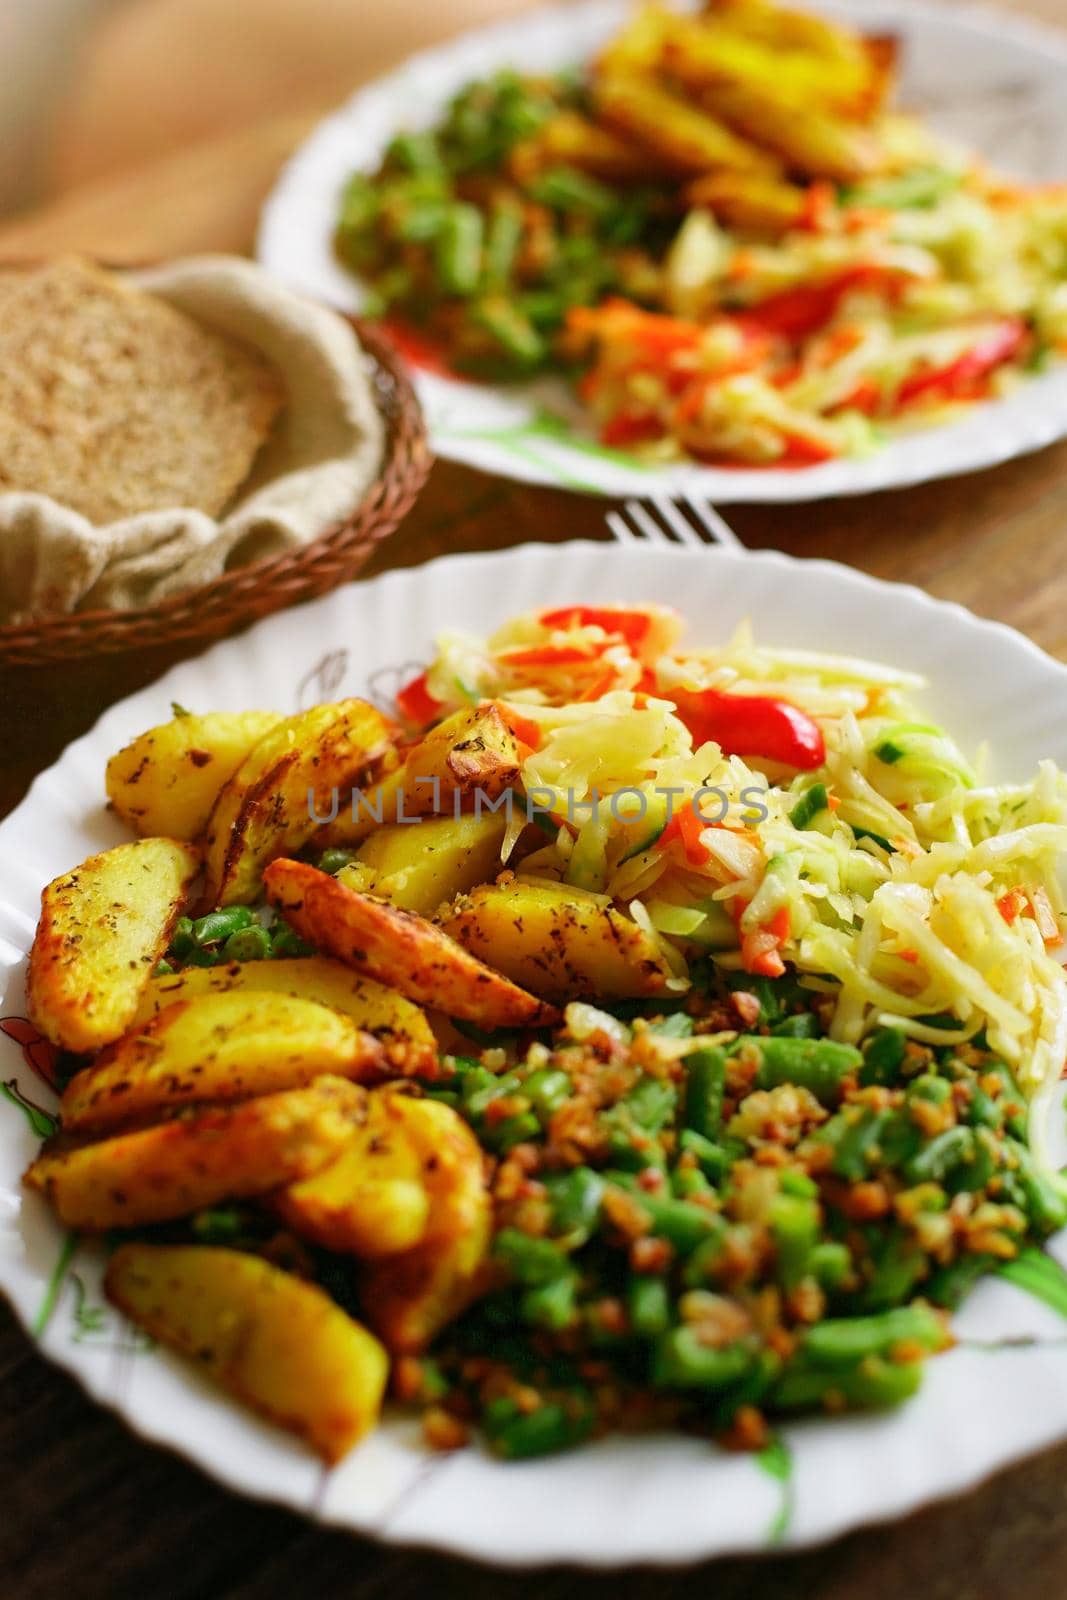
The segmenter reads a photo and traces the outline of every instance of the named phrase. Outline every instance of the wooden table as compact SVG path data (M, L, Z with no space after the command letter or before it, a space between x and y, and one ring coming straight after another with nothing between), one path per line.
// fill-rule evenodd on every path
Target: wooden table
M285 1512L234 1498L167 1453L142 1445L38 1357L6 1311L0 1309L0 1460L7 1464L0 1532L0 1593L15 1600L116 1600L152 1593L170 1600L315 1594L371 1600L440 1597L538 1596L542 1600L667 1597L713 1589L721 1600L998 1600L1023 1592L1067 1595L1067 1446L1015 1468L972 1494L890 1527L856 1533L826 1549L793 1557L727 1561L679 1575L590 1576L561 1570L509 1577L439 1557L387 1551L340 1533L318 1531ZM990 473L868 499L794 508L736 508L730 518L747 545L846 561L880 576L911 582L1025 630L1048 650L1067 659L1067 443ZM147 241L162 249L247 246L255 203L300 126L275 122L227 139L225 162L208 148L114 180L0 234L0 249L80 247L143 255ZM419 505L370 570L413 564L448 551L490 549L522 540L605 536L603 503L548 490L522 488L439 462ZM108 659L73 667L3 672L0 678L0 815L17 803L34 777L116 699L149 682L184 652L161 650L132 661ZM161 206L152 217L137 209L136 196L179 192L175 160L186 192L181 225Z

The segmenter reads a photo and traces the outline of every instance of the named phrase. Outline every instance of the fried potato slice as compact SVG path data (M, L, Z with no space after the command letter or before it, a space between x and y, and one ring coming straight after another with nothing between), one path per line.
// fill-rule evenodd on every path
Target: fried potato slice
M344 867L336 874L339 881L356 890L366 890L406 910L428 916L457 894L495 877L502 867L500 855L508 820L502 812L425 819L418 825L389 825L376 830L360 848L354 868Z
M852 183L885 167L885 153L875 131L865 125L843 120L808 106L800 95L794 97L781 89L755 89L743 83L722 83L705 89L705 104L729 126L774 151L791 170L809 177Z
M329 1249L375 1259L403 1252L420 1243L427 1231L431 1212L431 1197L425 1170L426 1140L416 1143L410 1135L411 1124L420 1122L407 1106L422 1104L396 1093L378 1090L369 1094L367 1119L341 1156L318 1172L280 1191L274 1201L280 1215L293 1231Z
M340 806L353 786L366 788L397 763L393 725L368 701L351 699L315 707L281 722L255 745L218 795L208 825L205 855L205 904L222 905L249 901L257 896L262 869L278 855L301 848L315 833L319 818L329 815L335 798Z
M488 958L513 980L550 999L561 1001L585 996L619 998L654 996L665 993L671 973L658 946L646 932L599 896L568 886L518 877L505 884L483 886L460 898L441 920L441 926L473 954Z
M349 1018L316 1002L283 994L236 990L179 1000L157 1013L152 1020L105 1049L91 1066L73 1076L63 1093L60 1108L64 1131L97 1132L199 1102L224 1103L306 1086L324 1073L359 1081L379 1080L385 1069L384 1051L372 1034L361 1032Z
M739 134L715 113L699 108L650 77L618 72L594 80L593 95L596 111L606 124L654 151L671 173L682 176L695 175L721 168L739 171L780 172L780 163L775 156Z
M558 1020L556 1011L473 957L442 930L425 919L352 890L331 877L303 863L279 859L263 875L267 896L304 938L361 973L391 985L417 1003L439 1009L448 1016L468 1019L485 1028L546 1026Z
M191 841L203 834L216 796L248 754L252 747L284 718L278 712L250 711L246 712L217 712L200 715L184 712L138 736L109 759L106 770L106 789L112 808L139 836L164 835Z
M104 1284L108 1298L128 1317L162 1343L192 1358L237 1399L301 1437L328 1462L338 1462L378 1421L388 1372L388 1358L379 1341L318 1288L252 1255L220 1248L132 1243L119 1247L108 1264Z
M708 209L722 222L745 231L778 235L800 225L806 215L807 205L804 188L781 179L758 174L722 172L707 174L694 180L686 187L685 198L693 209Z
M421 1009L392 989L324 956L234 963L211 968L191 968L150 979L131 1024L139 1028L163 1008L179 1001L215 993L286 994L320 1003L350 1018L358 1027L374 1035L382 1046L387 1067L406 1075L435 1076L439 1063L434 1033Z
M27 1186L44 1194L66 1226L91 1231L171 1220L227 1199L261 1194L318 1170L341 1152L366 1114L366 1090L344 1079L321 1076L309 1087L266 1096L229 1108L213 1108L141 1130L119 1134L102 1142L66 1148L62 1140L47 1146L23 1177Z
M773 98L780 95L819 111L859 120L870 117L884 89L884 79L873 56L856 42L855 50L830 55L755 39L721 26L710 26L700 19L678 17L664 42L663 61L670 74L697 96L721 84L745 87Z
M575 111L563 110L548 119L536 134L516 145L509 159L510 170L517 180L525 181L546 169L563 165L576 168L607 182L625 185L651 182L663 175L663 165L652 152Z
M396 1094L397 1107L409 1140L422 1161L424 1179L430 1198L430 1220L422 1241L412 1250L367 1264L362 1282L362 1303L369 1322L391 1351L408 1354L420 1351L475 1298L481 1286L481 1269L488 1253L492 1229L492 1210L481 1149L471 1129L451 1108L440 1103Z
M168 945L171 933L199 867L199 853L186 843L166 838L151 838L121 845L92 857L54 881L43 892L41 914L30 953L27 980L27 1006L30 1019L51 1042L80 1054L95 1050L124 1034L135 1013L140 995Z

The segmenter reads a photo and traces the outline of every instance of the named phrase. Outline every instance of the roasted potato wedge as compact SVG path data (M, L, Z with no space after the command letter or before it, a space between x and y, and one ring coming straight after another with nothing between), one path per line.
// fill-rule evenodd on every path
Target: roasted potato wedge
M422 1160L424 1178L430 1197L430 1219L424 1238L414 1249L368 1264L362 1286L362 1302L369 1322L391 1351L408 1354L424 1349L448 1322L458 1315L476 1295L491 1236L492 1214L481 1149L472 1131L452 1109L440 1103L395 1095L407 1136Z
M521 759L518 744L498 705L488 702L469 709L464 709L443 720L420 740L406 759L404 807L407 816L430 815L455 808L457 794L461 801L479 791L489 800L495 800L520 781Z
M509 164L513 174L520 182L548 168L564 165L576 168L611 183L636 184L652 182L663 175L663 167L653 153L574 111L567 110L550 117L536 134L513 148Z
M231 1108L214 1108L145 1129L116 1135L98 1143L65 1148L62 1141L46 1147L24 1176L26 1185L43 1193L66 1226L91 1231L171 1220L227 1199L259 1195L317 1170L341 1152L366 1114L366 1090L341 1078L320 1077L311 1086L255 1099Z
M776 236L799 226L805 217L807 206L804 189L783 179L756 174L723 172L707 174L694 180L685 188L686 199L692 208L710 210L720 221L748 232L763 233Z
M403 1252L420 1243L427 1231L431 1212L431 1197L425 1167L425 1139L416 1143L409 1130L420 1118L407 1107L423 1104L396 1093L378 1090L369 1094L367 1119L339 1158L318 1172L280 1191L274 1202L280 1214L293 1231L329 1249L373 1259Z
M434 1076L439 1062L434 1035L422 1010L394 990L356 973L341 963L320 955L313 957L239 963L210 968L188 968L179 973L151 978L143 994L131 1026L140 1027L159 1011L177 1001L214 993L289 994L324 1005L346 1016L380 1041L388 1067L408 1075Z
M223 1103L305 1086L325 1073L358 1081L381 1078L385 1067L384 1051L372 1034L360 1031L351 1019L316 1002L283 994L233 990L178 1001L160 1011L152 1020L105 1049L91 1066L73 1076L63 1093L60 1108L64 1131L97 1132L165 1113L196 1102Z
M302 863L280 859L269 866L263 878L268 897L305 939L365 975L391 985L417 1003L439 1009L448 1016L473 1020L486 1028L548 1026L559 1018L556 1011L473 957L435 925L418 916L349 889L334 878Z
M368 890L402 908L427 917L459 893L495 877L502 867L500 854L508 822L503 813L427 818L416 826L397 824L377 829L360 848L353 868L343 868L336 874L339 881L356 890Z
M780 172L780 163L775 156L741 136L713 112L694 105L650 77L619 72L597 78L593 90L596 112L609 126L654 151L671 173L681 176L694 175L721 168L737 171Z
M219 794L209 820L205 853L205 904L221 906L253 899L258 893L262 870L274 857L300 848L316 833L319 818L329 814L336 796L340 805L353 787L367 788L397 764L393 726L369 701L353 699L316 707L280 723L255 745Z
M823 178L850 183L883 169L886 157L875 132L865 125L840 119L805 104L803 97L777 88L754 89L743 83L722 83L705 89L704 104L728 126L762 144L777 154L791 170L812 178Z
M829 55L793 48L782 48L696 19L678 17L664 41L663 60L671 75L697 96L720 84L746 87L754 93L784 94L822 112L861 120L871 113L882 86L873 58L859 46L848 54Z
M43 892L41 914L30 953L27 980L27 1006L31 1020L51 1042L79 1054L95 1050L124 1034L132 1020L142 992L165 949L200 863L198 853L189 845L169 838L152 838L125 844L89 858L79 867L53 881Z
M284 718L279 712L213 712L201 716L181 711L168 722L144 732L111 757L106 768L106 790L113 810L139 835L163 835L191 841L203 834L216 797L256 743Z
M349 1316L321 1289L253 1256L219 1248L132 1243L120 1247L110 1259L104 1280L107 1297L129 1318L161 1342L193 1358L229 1392L271 1420L303 1437L328 1463L340 1460L378 1421L388 1370L388 1358L377 1339Z
M440 920L441 926L473 954L489 959L517 983L556 1001L595 995L612 998L657 996L665 992L671 973L654 941L636 924L598 896L561 884L516 878L506 884L485 885L460 898Z

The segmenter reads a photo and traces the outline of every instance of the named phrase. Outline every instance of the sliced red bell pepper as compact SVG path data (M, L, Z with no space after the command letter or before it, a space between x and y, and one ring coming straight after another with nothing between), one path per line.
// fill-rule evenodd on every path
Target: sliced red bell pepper
M662 437L663 425L655 415L621 412L604 422L600 431L601 442L611 448L625 448L630 445L649 441Z
M836 453L834 449L823 441L798 431L791 431L784 434L786 448L779 464L799 466L807 466L821 464L834 458Z
M427 673L424 671L402 688L396 695L396 705L401 716L405 721L421 726L433 720L439 716L444 707L429 691L427 685Z
M575 605L542 612L537 620L546 628L565 630L576 627L600 627L606 634L618 635L635 653L639 651L652 629L653 619L650 613L644 610L619 607L600 607Z
M521 647L501 652L498 657L499 662L508 667L536 667L552 668L580 663L592 663L599 651L573 646L543 645L545 646Z
M902 407L930 397L952 398L962 396L977 382L1017 355L1028 337L1028 328L1022 320L1013 318L986 333L972 347L950 363L921 370L904 379L897 392L896 405Z
M663 694L675 704L680 718L689 730L696 746L708 741L716 742L726 755L761 757L801 770L813 770L825 761L825 742L818 724L806 713L789 702L767 696L732 694L715 689L688 692L676 688Z
M804 286L782 291L737 314L737 319L747 326L798 342L829 322L847 292L861 286L873 287L890 283L893 277L881 268L870 266L855 266L840 273L822 284Z

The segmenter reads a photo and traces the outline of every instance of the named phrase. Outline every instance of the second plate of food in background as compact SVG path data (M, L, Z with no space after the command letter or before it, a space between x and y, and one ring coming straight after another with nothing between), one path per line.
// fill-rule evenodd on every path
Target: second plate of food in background
M570 336L585 347L584 401L576 398L537 329L539 282L528 296L537 345L505 338L507 382L457 375L422 340L407 339L437 453L508 477L606 494L697 493L723 501L788 501L873 491L988 467L1050 443L1067 432L1067 373L1054 367L1063 313L1056 284L1067 203L1056 194L991 189L988 177L952 174L960 146L1027 185L1052 185L1067 138L1067 108L1061 92L1067 42L1033 24L908 0L867 5L844 0L826 14L868 35L872 60L895 58L897 107L919 116L945 144L890 158L892 195L884 194L887 167L869 156L864 112L831 129L832 154L808 153L808 179L797 190L790 131L772 126L766 104L727 107L755 166L736 187L737 172L717 168L702 202L698 165L654 178L652 188L687 191L674 216L650 216L660 258L689 210L689 238L674 254L679 272L695 246L727 253L732 279L739 261L755 260L765 309L774 289L770 364L753 353L752 334L768 335L735 281L727 339L746 343L743 374L704 341L697 361L728 377L710 409L700 383L633 410L631 368L645 364L652 380L677 351L660 347L670 328L574 318ZM618 40L632 13L615 0L541 10L428 51L360 93L323 123L287 168L263 212L259 258L286 281L348 310L367 305L368 286L341 263L337 229L346 187L357 212L366 191L352 175L374 174L395 135L436 127L463 86L510 69L544 78L589 66L608 46L624 55L641 46L640 27ZM730 73L744 71L765 20L784 69L809 66L807 25L741 0L719 0L714 10L730 32ZM892 206L894 235L877 241L879 289L855 245L865 212ZM790 295L799 280L809 314L812 298L835 292L823 327L782 330L779 314L798 310ZM683 306L629 283L626 264L587 300L626 293L661 313ZM752 226L751 205L802 205L804 214L789 224L789 262L764 210ZM628 150L648 150L635 128L642 105L607 107L611 129L627 126ZM909 289L907 328L883 290L933 272L918 297ZM486 338L485 319L457 297L448 314L477 342ZM553 126L561 139L588 110L583 89ZM642 82L679 91L668 58ZM377 257L362 272L394 296ZM1013 245L1020 209L1042 214ZM350 256L364 248L357 221L342 241ZM604 238L596 254L617 267L620 245ZM558 218L568 207L549 193L536 202ZM633 59L615 65L613 83L633 80ZM508 319L522 295L508 282L504 298ZM718 215L709 240L701 232L709 203ZM580 165L564 150L550 176ZM801 349L804 372L789 371L788 355ZM814 212L828 204L836 216L825 227ZM652 242L643 222L636 242Z

